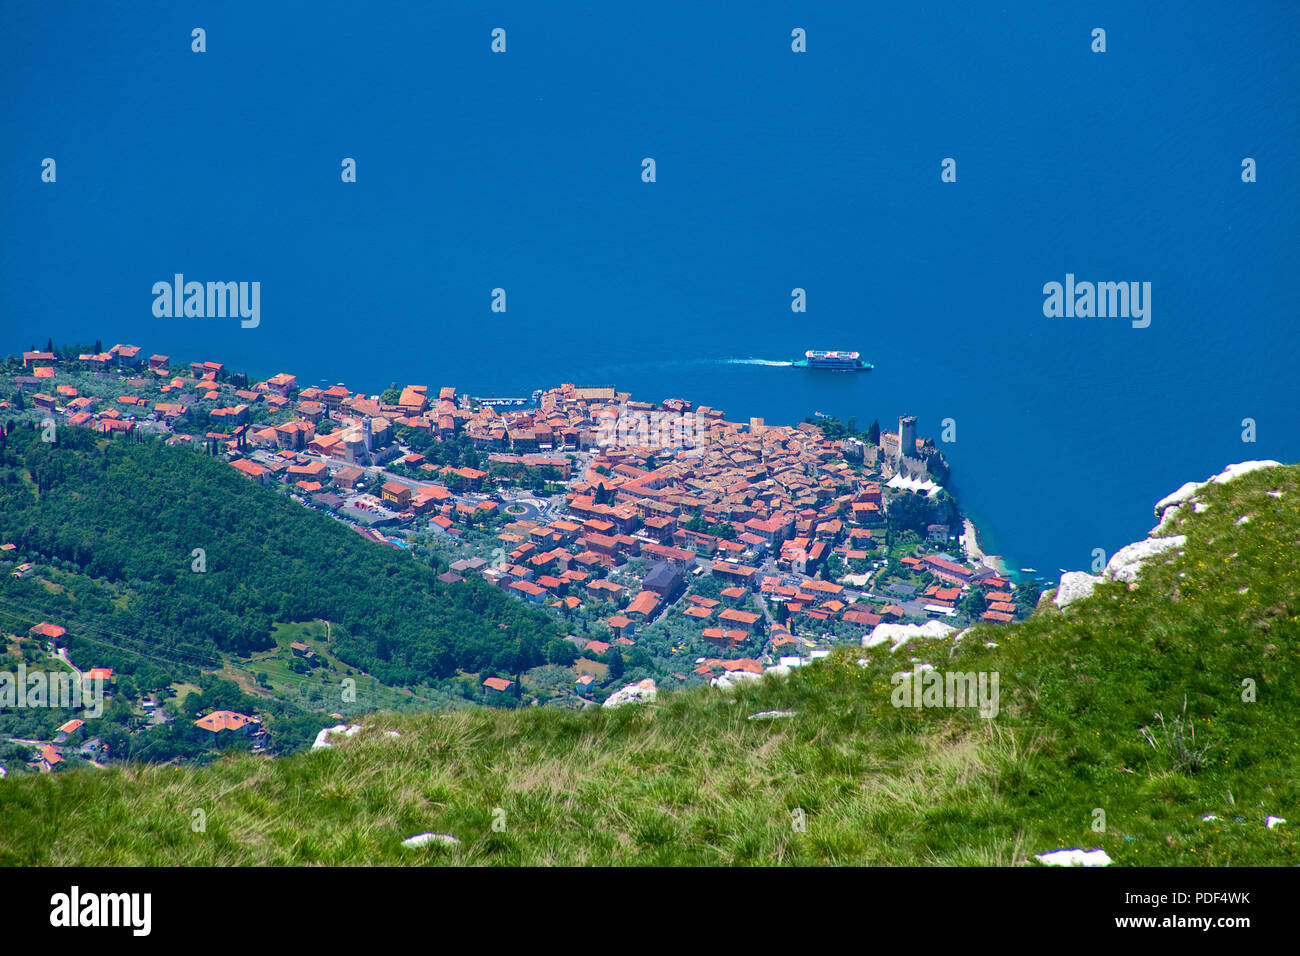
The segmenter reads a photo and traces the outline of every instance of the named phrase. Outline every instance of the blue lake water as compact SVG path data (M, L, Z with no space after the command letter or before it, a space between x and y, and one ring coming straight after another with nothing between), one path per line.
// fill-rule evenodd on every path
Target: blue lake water
M261 378L281 370L375 392L398 380L515 396L562 381L616 385L648 400L684 396L739 417L795 422L815 411L889 425L908 412L930 436L954 419L953 485L986 539L1015 566L1079 568L1147 532L1158 497L1244 458L1299 458L1295 267L1300 227L1294 160L1300 143L1300 6L1290 3L1129 3L980 5L751 4L720 10L693 4L497 4L486 14L471 4L228 4L190 9L170 3L69 8L18 0L0 10L0 56L7 94L0 125L0 352L67 341L130 342L181 359L213 359ZM195 281L261 281L261 325L243 330L236 319L154 318L152 285L178 272ZM1042 286L1069 273L1082 280L1151 282L1151 326L1135 330L1126 319L1045 318ZM809 348L858 349L877 366L871 374L819 373L737 360L788 361ZM489 51L491 28L507 29L507 53ZM357 159L358 182L340 182L342 158ZM191 53L191 28L206 29L207 53ZM808 53L790 51L792 28L806 29ZM1242 158L1258 162L1258 183L1241 182ZM1107 52L1090 52L1092 28L1107 30ZM57 160L57 182L40 182L42 158ZM957 182L939 181L944 157L957 159ZM793 288L807 290L807 313L791 313ZM489 311L495 287L507 290L507 312ZM641 182L642 158L655 158L657 182ZM1256 420L1257 442L1241 441L1244 418Z

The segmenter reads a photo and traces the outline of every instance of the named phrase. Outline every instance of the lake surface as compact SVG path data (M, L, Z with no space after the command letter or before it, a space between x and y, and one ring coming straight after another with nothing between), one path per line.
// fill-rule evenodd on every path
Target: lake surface
M750 4L721 11L694 4L471 5L319 3L296 11L240 2L192 13L159 2L77 10L74 21L49 4L13 2L0 13L0 59L8 93L0 125L0 352L57 342L128 342L181 359L212 359L261 378L282 370L375 393L397 380L509 396L558 383L614 384L650 401L677 396L781 424L819 412L895 427L899 414L915 414L923 436L954 419L953 486L992 550L1017 567L1080 568L1147 532L1155 499L1238 460L1300 457L1296 260L1300 232L1295 160L1300 142L1300 5L1097 4L1086 13L1039 3L901 6ZM152 285L179 272L196 281L260 281L260 325L244 330L237 319L155 318ZM1080 281L1151 282L1150 327L1121 318L1046 318L1043 287L1072 273ZM877 367L871 374L813 372L780 366L810 348L857 349ZM490 52L492 28L507 29L507 52ZM57 182L40 182L42 158L57 160ZM191 28L205 28L207 52L191 53ZM792 28L807 30L807 53L791 52ZM1258 182L1242 183L1242 158L1256 160ZM340 181L343 158L357 160L357 182ZM807 312L791 312L792 289L806 289ZM1093 27L1106 29L1106 53L1091 52ZM956 159L957 182L940 181L944 158ZM490 311L494 288L506 289L506 313ZM656 182L641 181L643 158L656 160ZM1257 442L1241 441L1245 418L1256 421Z

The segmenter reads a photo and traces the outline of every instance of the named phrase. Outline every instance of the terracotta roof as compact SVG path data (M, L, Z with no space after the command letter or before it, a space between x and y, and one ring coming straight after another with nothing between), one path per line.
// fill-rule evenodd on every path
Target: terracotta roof
M267 468L248 459L239 459L232 463L233 467L240 471L249 477L256 478L260 478L267 473Z
M215 733L224 730L238 730L257 721L256 719L239 713L228 711L215 711L195 721L195 725L201 728Z

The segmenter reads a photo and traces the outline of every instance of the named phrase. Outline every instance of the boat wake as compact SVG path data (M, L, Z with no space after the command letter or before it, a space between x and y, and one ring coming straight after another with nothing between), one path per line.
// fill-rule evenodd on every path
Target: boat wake
M776 361L750 358L748 359L730 359L724 360L726 364L753 365L757 366L778 367L792 367L793 361Z

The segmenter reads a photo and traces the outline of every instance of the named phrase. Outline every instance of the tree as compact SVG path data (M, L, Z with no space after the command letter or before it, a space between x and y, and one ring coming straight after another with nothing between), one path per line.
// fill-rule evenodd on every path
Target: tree
M935 510L935 518L933 523L946 524L950 526L955 525L961 516L956 500L945 491L933 499Z
M966 614L971 620L977 620L985 610L987 603L987 588L982 585L975 585L966 591L957 602L956 609L960 612Z
M180 712L186 718L192 720L198 717L199 713L203 706L203 695L192 691L188 691L185 696L180 705Z
M110 757L122 760L130 751L130 738L127 732L118 726L109 726L97 732L102 743L108 747Z
M271 620L329 619L342 625L335 652L344 663L369 671L387 684L404 685L449 677L459 669L482 670L506 641L528 648L519 663L526 670L543 663L543 651L560 630L555 620L476 580L450 589L435 582L438 571L402 552L372 547L322 515L248 482L223 463L151 440L139 445L111 440L100 446L93 431L69 427L61 431L58 455L34 432L14 433L0 450L0 476L24 469L32 483L0 482L0 540L26 539L31 552L70 571L64 585L75 599L70 612L58 608L60 599L35 582L10 582L18 595L45 616L71 614L69 633L75 642L81 626L123 636L110 656L102 646L87 644L80 652L124 675L138 675L144 663L137 655L151 647L177 659L134 681L140 690L194 679L185 669L225 652L241 655L275 645L270 636ZM257 563L188 574L190 544L219 526L232 553L261 554ZM319 558L286 560L282 542L293 540ZM132 599L122 608L113 598L117 587L129 588ZM185 633L183 644L171 635Z
M578 651L572 642L557 638L547 646L546 658L549 663L561 666L571 666L578 657Z
M623 676L625 668L624 661L620 650L616 647L611 647L605 656L608 664L608 677L611 679L617 679Z
M869 426L866 437L867 444L878 444L880 433L879 420L873 419L872 424Z
M388 389L384 390L380 396L380 403L388 405L395 405L400 399L401 393L397 386L397 382L393 382Z
M1013 602L1018 616L1027 616L1036 608L1041 592L1041 586L1037 581L1029 580L1016 586L1013 596Z
M129 676L122 676L118 681L117 689L119 694L129 701L133 702L138 699L139 695L135 682Z
M897 531L912 531L923 535L928 525L934 522L936 515L935 505L922 495L904 493L893 499L888 505L887 518L890 528Z

